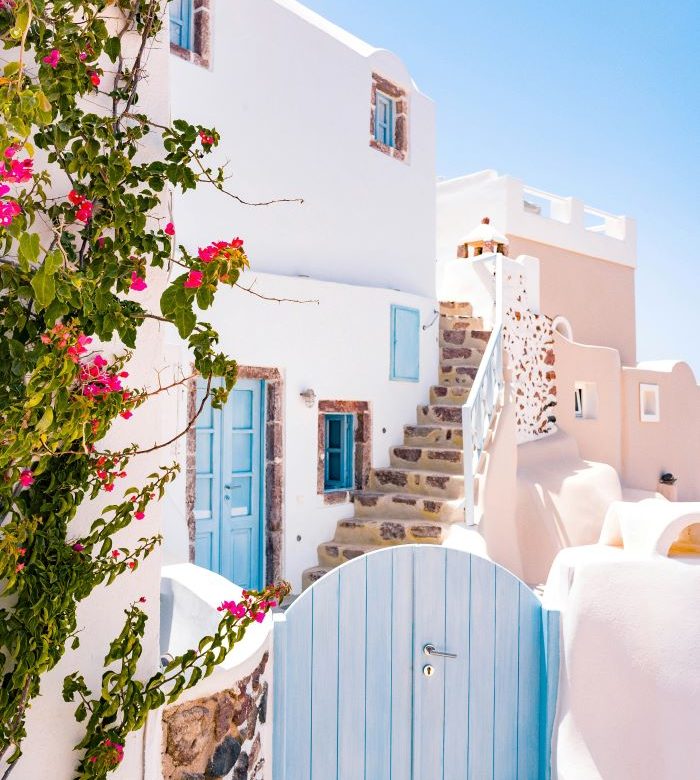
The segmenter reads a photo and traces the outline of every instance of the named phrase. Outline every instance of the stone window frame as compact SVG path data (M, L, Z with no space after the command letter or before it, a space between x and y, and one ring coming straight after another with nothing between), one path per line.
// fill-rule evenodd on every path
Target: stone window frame
M406 162L408 158L408 134L409 127L408 123L409 105L407 91L374 71L372 77L369 146L395 159ZM375 123L376 101L377 91L395 100L394 133L395 145L391 147L375 139Z
M322 400L318 401L318 442L317 465L317 494L322 496L325 504L338 504L350 501L354 490L361 490L367 487L371 466L372 428L371 408L369 402L361 401ZM355 418L354 441L354 489L325 492L325 414L353 414Z
M279 369L238 365L238 379L257 379L265 382L265 459L264 463L265 495L264 515L265 571L265 581L269 584L279 581L283 576L283 558L284 524L283 519L284 475L283 411L284 383ZM189 545L189 561L194 564L196 523L194 514L196 481L196 431L194 423L188 430L186 444L186 515ZM196 378L188 382L188 420L193 420L196 413Z
M213 0L192 0L193 5L192 12L192 50L184 48L170 41L170 52L178 57L201 67L209 68L211 64L211 34L212 30L210 5Z

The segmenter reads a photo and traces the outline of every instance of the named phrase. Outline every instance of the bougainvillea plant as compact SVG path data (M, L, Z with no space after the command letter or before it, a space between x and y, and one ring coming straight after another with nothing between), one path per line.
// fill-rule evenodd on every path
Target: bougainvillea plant
M167 443L140 450L136 445L114 452L102 443L115 420L125 425L135 409L163 390L130 386L128 363L141 329L153 321L172 323L191 351L196 374L204 379L213 405L222 405L236 378L236 363L216 350L217 333L199 315L212 304L218 285L234 285L248 262L241 238L216 241L194 253L174 248L175 226L163 215L169 190L212 185L225 192L223 170L206 162L220 140L216 130L176 120L169 128L155 123L139 106L138 88L151 45L161 26L162 5L156 0L0 0L0 35L5 51L0 87L0 475L0 674L0 757L10 772L21 754L27 708L39 692L41 677L80 641L76 607L98 587L133 573L161 539L145 535L132 549L118 545L116 534L146 517L150 502L159 499L178 471L176 465L159 469L143 484L125 489L132 460ZM75 757L80 778L102 778L122 760L125 735L142 725L148 710L174 698L217 664L251 622L259 619L286 591L249 595L245 604L226 608L218 633L144 683L135 678L146 616L138 602L127 609L124 630L110 645L101 694L94 699L80 675L66 680L65 698L79 700L76 716L88 725ZM96 511L88 530L76 536L70 525L82 503L113 492L119 499ZM159 310L149 310L144 301L147 288L162 291ZM115 340L123 345L122 353L100 346Z

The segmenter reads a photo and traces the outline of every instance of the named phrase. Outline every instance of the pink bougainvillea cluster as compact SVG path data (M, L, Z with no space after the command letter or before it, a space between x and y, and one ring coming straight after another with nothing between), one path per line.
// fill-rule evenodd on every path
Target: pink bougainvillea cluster
M277 605L277 600L269 600L255 601L254 597L257 595L243 590L241 600L237 602L233 600L225 600L216 610L220 612L227 612L235 618L242 619L247 617L259 623L263 622L267 611Z
M0 164L0 226L6 227L10 225L16 216L20 214L22 209L17 201L5 198L11 191L10 184L22 184L31 180L33 176L33 161L29 158L18 160L14 158L21 147L17 144L12 144L4 150Z

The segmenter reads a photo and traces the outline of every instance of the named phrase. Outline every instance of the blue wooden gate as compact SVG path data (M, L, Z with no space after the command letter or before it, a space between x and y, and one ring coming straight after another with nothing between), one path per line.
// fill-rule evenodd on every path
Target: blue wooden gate
M559 613L545 611L530 589L506 570L482 558L442 547L405 545L374 552L335 569L304 592L286 612L274 615L274 780L547 780L559 663ZM431 654L426 645L455 657Z

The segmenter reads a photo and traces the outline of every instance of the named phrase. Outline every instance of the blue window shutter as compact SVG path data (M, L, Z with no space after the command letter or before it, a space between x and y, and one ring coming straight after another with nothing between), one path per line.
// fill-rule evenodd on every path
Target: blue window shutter
M191 38L192 6L193 0L172 0L169 4L170 34L170 38L171 42L185 49L191 49Z
M418 381L420 377L420 313L418 309L395 305L391 306L391 369L390 376L391 380Z
M354 416L350 414L326 414L324 429L324 458L325 462L324 479L324 491L330 491L351 489L354 485L353 469L354 465L353 451L354 447Z
M383 94L377 91L376 95L375 116L375 139L384 144L391 147L395 146L394 133L394 100Z

